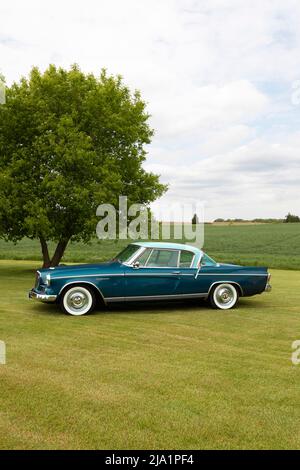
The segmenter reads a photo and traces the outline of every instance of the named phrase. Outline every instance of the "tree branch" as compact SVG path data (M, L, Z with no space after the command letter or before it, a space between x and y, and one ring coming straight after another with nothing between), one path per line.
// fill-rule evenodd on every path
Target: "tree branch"
M57 266L62 258L69 241L69 237L68 239L63 239L59 241L57 245L53 256L50 263L50 266Z

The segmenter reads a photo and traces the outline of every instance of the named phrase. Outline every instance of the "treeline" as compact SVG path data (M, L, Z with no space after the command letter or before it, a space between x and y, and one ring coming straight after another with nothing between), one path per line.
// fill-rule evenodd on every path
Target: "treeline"
M214 220L214 223L261 223L283 223L285 219L268 218L268 219L261 218L249 219L236 218L228 219L218 218Z
M266 218L244 219L240 218L228 219L218 218L214 220L214 223L300 223L300 218L299 216L288 213L283 219L271 218Z

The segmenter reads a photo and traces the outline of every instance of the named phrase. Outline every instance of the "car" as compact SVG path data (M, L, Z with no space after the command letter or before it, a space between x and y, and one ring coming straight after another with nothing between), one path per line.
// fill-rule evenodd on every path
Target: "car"
M165 300L202 299L208 300L213 308L227 310L236 306L240 297L252 296L271 290L270 275L266 267L248 267L231 264L218 263L197 247L184 244L156 242L135 242L130 244L113 259L105 263L61 266L37 270L35 287L29 292L29 298L47 302L57 302L64 313L78 316L90 313L99 301L106 305L117 302L145 301L149 302Z

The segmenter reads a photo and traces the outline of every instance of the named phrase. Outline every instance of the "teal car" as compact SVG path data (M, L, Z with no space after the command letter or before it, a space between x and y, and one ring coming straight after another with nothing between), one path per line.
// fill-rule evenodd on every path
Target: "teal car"
M99 302L106 305L116 302L144 301L149 302L164 300L207 299L212 307L224 310L232 308L237 304L239 297L253 296L271 290L270 281L270 275L266 267L247 267L231 264L218 263L201 250L193 246L183 244L151 242L136 242L130 244L113 259L105 263L64 266L37 270L35 286L29 293L30 298L45 302L57 302L64 312L71 315L83 315L91 312Z

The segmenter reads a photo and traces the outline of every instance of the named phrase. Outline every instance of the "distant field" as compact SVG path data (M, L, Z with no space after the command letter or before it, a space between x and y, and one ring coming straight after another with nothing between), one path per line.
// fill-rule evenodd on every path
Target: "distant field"
M209 225L205 225L205 242L204 249L213 257L222 262L240 263L247 265L266 265L273 268L290 269L300 269L300 224L291 224L277 223L273 224ZM105 260L114 256L127 242L104 241L94 240L91 244L73 243L68 246L63 262L95 262ZM0 259L41 260L39 243L28 239L24 239L16 245L0 240ZM54 243L50 247L53 249Z
M7 365L0 365L0 449L271 449L300 449L300 396L299 391L300 367L291 364L291 343L299 337L300 272L272 270L273 292L242 299L238 308L225 312L212 310L203 302L113 307L84 317L64 316L55 305L46 305L29 301L26 296L34 281L34 273L37 263L26 261L0 261L0 339L7 343Z

